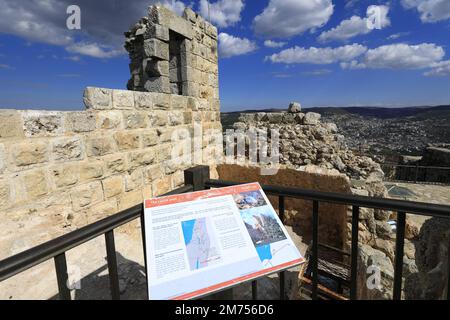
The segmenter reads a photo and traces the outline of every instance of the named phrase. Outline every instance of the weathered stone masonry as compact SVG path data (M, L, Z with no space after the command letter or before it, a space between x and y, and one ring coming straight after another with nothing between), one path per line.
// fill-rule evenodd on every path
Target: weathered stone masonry
M162 7L151 6L148 17L143 18L128 35L127 46L130 50L133 91L98 88L87 88L83 96L87 111L73 112L0 110L0 259L7 257L67 232L142 202L146 198L162 194L183 184L183 170L196 164L210 165L214 173L215 165L222 153L220 113L217 79L217 30L190 10L185 11L185 18L179 17ZM175 158L190 153L191 162L177 162ZM172 75L172 61L177 69L176 77ZM169 44L172 39L175 43L173 50ZM194 147L199 150L192 154ZM136 27L144 25L146 29Z
M218 70L217 29L189 8L184 11L183 17L179 17L166 8L158 6L151 6L147 17L143 18L125 34L127 38L125 47L129 53L131 62L130 64L131 78L128 84L128 89L132 90L171 93L202 98L217 104L219 99L218 80Z

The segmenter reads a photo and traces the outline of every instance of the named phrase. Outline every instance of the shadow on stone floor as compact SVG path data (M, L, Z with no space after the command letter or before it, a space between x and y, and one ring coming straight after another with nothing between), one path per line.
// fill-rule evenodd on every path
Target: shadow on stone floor
M146 283L145 268L141 265L124 257L118 252L116 252L117 257L119 280L120 294L122 300L142 300L147 298L147 288ZM91 273L81 279L80 284L80 289L72 291L72 300L110 300L111 298L108 268L105 257L105 264ZM50 298L52 300L60 299L59 298L58 294Z

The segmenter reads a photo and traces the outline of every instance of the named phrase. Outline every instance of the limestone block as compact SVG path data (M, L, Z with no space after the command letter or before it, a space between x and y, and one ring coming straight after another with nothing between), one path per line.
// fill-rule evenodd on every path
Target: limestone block
M86 109L96 109L100 110L111 109L112 105L112 90L110 89L91 87L87 87L84 92L83 100L85 105Z
M184 9L183 16L185 19L195 23L197 21L197 17L196 13L190 8L188 7Z
M205 31L208 36L209 36L213 39L217 39L218 35L218 33L217 28L213 25L209 23L205 23Z
M192 47L191 43L186 40L182 42L182 44L180 56L181 56L181 68L191 67L192 68L197 68L197 58L191 51L191 47ZM186 47L189 46L189 49L183 49L183 47ZM186 43L187 44L188 42L188 45L182 45Z
M31 140L31 141L24 142L17 144L16 143L12 149L12 152L14 161L17 166L24 166L46 162L49 160L48 150L47 143L42 141L36 142Z
M303 124L308 125L316 125L320 123L321 115L317 113L311 112L307 112L309 113L306 113L304 118L303 119Z
M102 111L97 114L97 118L98 128L103 129L118 129L122 128L122 112L118 111Z
M182 112L178 111L176 112L169 112L168 115L168 122L170 126L177 126L183 124L184 124L184 115Z
M167 110L170 108L171 102L171 95L163 93L154 93L152 94L154 101L154 109L159 110Z
M143 196L141 190L134 190L136 191L127 192L121 195L118 201L118 205L120 211L125 210L142 203L143 201Z
M24 132L26 137L43 136L62 134L64 131L64 117L62 112L26 111L21 113L24 125Z
M50 171L54 182L57 188L60 188L74 185L78 182L79 178L79 167L76 165L60 165L62 166L57 166L52 168Z
M144 64L143 66L146 73L148 77L153 77L162 76L169 77L169 62L164 60L152 59L145 59L143 63Z
M146 59L147 58L157 58L159 59L168 61L169 59L169 44L164 42L157 39L146 39L148 40L144 40L144 47L143 47Z
M169 78L171 83L177 83L182 81L182 76L180 70L176 68L171 68L169 71Z
M167 112L165 111L160 110L156 110L150 114L149 115L150 120L152 128L154 126L165 126L167 123L168 119Z
M24 136L22 121L21 115L18 111L14 110L0 110L0 139L7 138L23 138Z
M123 179L122 176L114 176L103 180L102 182L105 198L110 198L120 194L123 193L124 187Z
M151 24L147 31L149 37L154 38L156 38L163 41L169 41L169 31L168 27L165 27L161 25L157 24Z
M128 163L125 155L113 155L104 158L106 165L107 172L110 174L114 174L123 172L127 170L128 170Z
M149 92L168 93L170 93L170 82L169 77L163 76L159 76L161 77L151 77L147 79L144 85L144 89Z
M171 101L172 109L180 109L184 110L187 109L188 99L188 97L179 95L172 95L171 97Z
M191 23L181 17L173 15L170 20L169 23L169 29L179 34L188 39L193 39L193 31Z
M87 224L90 224L95 222L108 216L115 214L119 212L118 208L117 201L116 199L110 199L101 203L91 206L87 212Z
M160 143L169 142L176 139L174 138L178 135L174 134L174 129L172 128L158 128L157 131Z
M124 111L123 116L124 125L126 129L133 129L146 128L148 123L148 117L146 113L142 112L128 111Z
M128 192L139 188L142 187L143 183L143 170L140 168L133 171L129 174L125 176L125 192Z
M101 156L113 153L115 150L115 145L114 140L110 137L100 137L96 138L91 138L87 139L86 144L87 150L87 154L89 157L96 156Z
M161 178L157 179L152 183L152 187L155 198L157 196L159 196L168 192L171 190L171 182L172 184L171 177L169 176L164 176Z
M136 149L140 147L140 137L139 133L137 133L122 131L124 132L118 132L114 134L114 138L116 141L118 148L122 151L127 150Z
M163 175L163 169L161 165L159 164L155 165L149 166L144 169L144 181L147 185L148 184L162 177Z
M74 211L79 211L91 205L93 205L103 201L103 192L102 185L100 181L94 181L75 188L74 188L70 194L71 199L72 203L72 207Z
M83 159L83 153L82 142L79 137L71 137L67 138L58 138L53 140L52 147L52 156L55 161L62 161L79 160Z
M177 188L178 188L184 185L184 171L180 170L176 172L172 175L172 184L174 189Z
M23 182L27 196L31 199L46 195L49 191L47 179L45 171L41 170L34 170L36 171L27 172L23 174Z
M153 93L145 92L135 92L135 105L136 109L140 109L148 111L153 109L153 100L154 98Z
M150 21L154 23L155 24L157 24L165 26L169 26L169 23L171 18L174 14L173 12L163 6L159 5L153 5L148 8L148 15L150 19Z
M2 175L6 168L6 157L5 148L3 144L0 144L0 175L1 173Z
M190 81L186 81L182 83L182 91L184 95L194 97L198 97L199 95L199 90L198 83Z
M192 114L192 112L183 112L183 119L184 124L191 124L193 119Z
M125 90L112 90L112 100L113 108L118 109L134 109L134 93L133 91Z
M67 126L66 130L78 133L85 132L90 132L95 130L96 126L96 121L95 114L90 112L70 112L66 114L66 126Z
M81 164L80 167L80 179L83 181L94 179L97 179L103 176L104 172L104 167L103 162L99 161L93 162L95 161L90 161L87 163Z
M143 145L144 149L146 147L155 146L158 142L158 137L157 132L156 130L152 130L142 134Z
M145 149L144 151L134 152L130 154L129 155L129 159L130 169L133 170L137 168L150 165L154 163L155 159L155 150L153 149Z
M0 180L0 209L4 209L10 206L12 203L11 189L9 184L5 181Z
M171 157L172 145L170 144L165 144L160 146L154 151L156 152L157 160L158 163L161 163L170 159Z
M199 107L197 101L198 100L192 97L188 97L187 100L187 108L188 110L197 111Z

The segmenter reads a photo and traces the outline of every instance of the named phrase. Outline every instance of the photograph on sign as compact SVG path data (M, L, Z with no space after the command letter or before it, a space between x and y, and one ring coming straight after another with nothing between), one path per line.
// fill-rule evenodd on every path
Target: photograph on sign
M207 295L241 283L296 266L304 262L304 258L297 249L261 187L257 182L241 185L146 200L144 217L149 298L153 300L174 299L192 299Z

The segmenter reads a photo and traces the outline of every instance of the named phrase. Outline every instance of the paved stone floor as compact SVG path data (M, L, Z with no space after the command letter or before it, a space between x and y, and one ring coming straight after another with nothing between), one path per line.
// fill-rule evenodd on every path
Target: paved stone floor
M385 185L389 193L389 197L397 199L421 202L432 203L437 204L450 205L450 186L440 185L416 184L411 183L391 182L386 182ZM429 218L425 216L413 215L408 215L412 220L420 225Z

